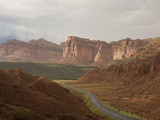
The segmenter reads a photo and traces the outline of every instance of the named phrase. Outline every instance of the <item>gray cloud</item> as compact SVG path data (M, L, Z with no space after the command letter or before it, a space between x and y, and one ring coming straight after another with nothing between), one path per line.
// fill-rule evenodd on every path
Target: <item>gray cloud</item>
M0 0L0 9L1 7L0 16L0 38L8 38L9 36L13 36L18 39L27 41L34 38L38 38L42 37L54 42L59 43L66 40L67 35L74 35L82 37L87 37L93 39L97 39L104 40L108 42L110 41L117 40L128 37L134 38L143 38L160 36L160 30L159 32L160 24L160 7L159 9L160 1L158 0L97 0Z

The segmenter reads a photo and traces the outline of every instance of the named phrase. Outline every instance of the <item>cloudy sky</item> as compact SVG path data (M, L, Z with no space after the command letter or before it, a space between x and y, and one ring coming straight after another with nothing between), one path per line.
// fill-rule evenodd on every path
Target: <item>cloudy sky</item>
M160 0L0 0L0 40L15 38L21 40L28 41L31 39L45 38L46 39L54 42L59 43L66 40L67 36L77 36L86 38L103 40L108 42L122 39L128 37L135 39L138 38L142 38L155 37L160 36Z

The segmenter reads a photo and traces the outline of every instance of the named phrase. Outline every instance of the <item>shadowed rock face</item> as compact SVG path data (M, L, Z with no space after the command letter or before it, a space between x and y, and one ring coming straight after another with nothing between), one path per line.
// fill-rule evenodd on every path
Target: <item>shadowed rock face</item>
M43 39L39 39L37 40L32 40L28 42L26 42L15 40L8 40L6 43L0 44L0 58L1 60L10 61L21 61L38 62L57 62L60 58L61 60L62 54L62 47L54 43L47 41Z
M120 41L116 42L107 43L103 41L96 40L90 41L92 40L77 37L71 36L69 36L63 48L63 58L68 59L63 61L65 61L65 62L77 64L104 64L117 59L127 58L131 56L133 54L141 47L148 44L149 42L142 40L132 40L128 38Z
M76 120L91 120L87 115L87 114L91 114L91 112L85 105L85 104L76 97L70 93L70 91L66 89L55 83L47 77L43 76L38 79L26 73L22 70L21 69L11 70L4 70L0 69L0 120L13 120L14 116L12 113L13 112L20 109L24 111L28 110L28 116L32 117L28 120L43 120L47 119L47 115L49 114L49 119L69 120L70 116ZM20 115L23 117L23 114L17 114ZM37 119L34 117L38 117ZM98 120L98 116L97 119Z

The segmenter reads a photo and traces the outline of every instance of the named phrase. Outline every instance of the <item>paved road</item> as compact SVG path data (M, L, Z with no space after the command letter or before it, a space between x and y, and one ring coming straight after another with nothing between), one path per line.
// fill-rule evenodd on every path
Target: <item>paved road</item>
M102 112L107 115L111 117L116 120L139 120L122 114L115 111L105 106L100 102L98 101L96 97L92 94L88 92L78 88L76 88L72 86L68 85L63 82L61 82L62 85L66 87L70 88L83 93L87 94L89 97L93 106L94 106Z

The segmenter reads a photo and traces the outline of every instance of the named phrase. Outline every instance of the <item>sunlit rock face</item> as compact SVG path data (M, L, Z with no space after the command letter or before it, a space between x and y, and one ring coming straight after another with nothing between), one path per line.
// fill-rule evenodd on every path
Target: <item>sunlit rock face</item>
M80 37L69 36L67 40L63 49L63 56L64 58L68 58L72 60L67 62L70 62L68 63L73 62L73 58L74 59L74 63L77 64L89 64L94 62L95 57L97 54L99 50L101 43L101 41L92 41L88 39L78 38Z
M69 36L63 48L63 58L66 59L66 62L74 64L83 64L87 65L92 64L104 64L117 59L127 58L131 56L133 54L141 47L147 44L149 43L143 40L132 40L128 38L123 40L117 41L119 42L114 42L108 43L104 41L96 40L90 40L85 38L81 38L73 36Z
M56 44L48 41L44 39L32 40L28 42L21 41L17 40L8 40L7 42L0 44L0 60L9 61L15 61L36 62L43 62L62 63L69 64L88 65L98 65L105 64L113 60L121 59L130 57L132 55L141 47L149 43L150 42L148 42L144 40L132 40L128 38L115 42L108 43L104 41L96 40L89 40L89 39L72 36L69 36L66 42L64 42L59 45Z
M114 50L113 56L113 60L125 58L127 58L134 54L139 48L148 44L148 43L147 41L136 39L138 40L131 40L130 38L126 38L128 39L121 40L117 42L112 42L111 45L112 43L113 52Z

